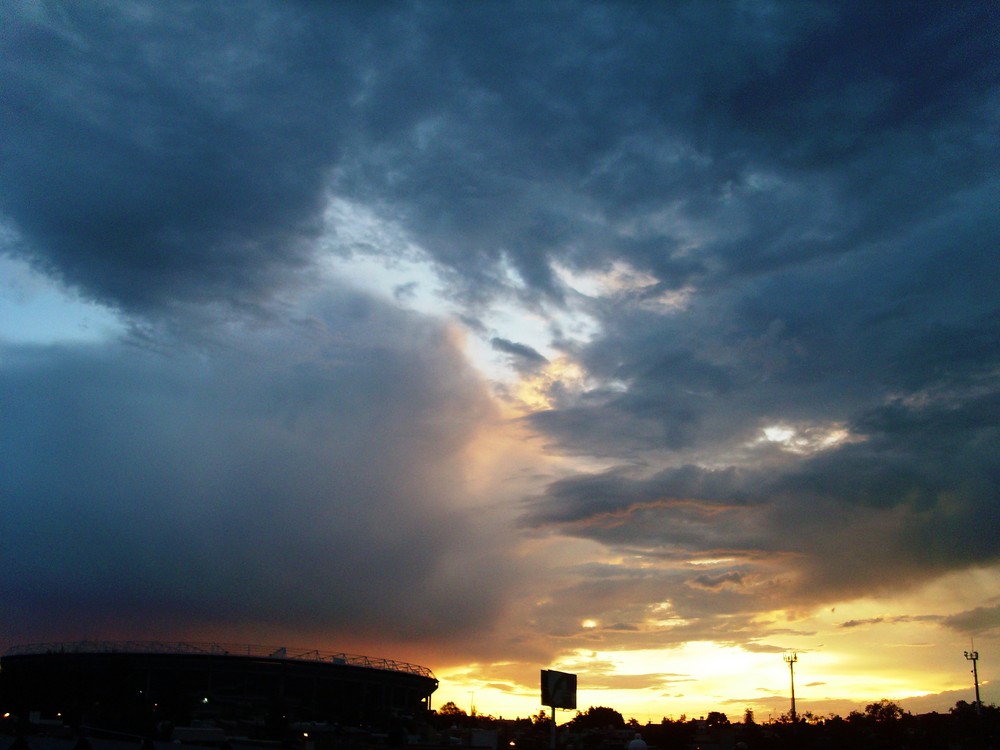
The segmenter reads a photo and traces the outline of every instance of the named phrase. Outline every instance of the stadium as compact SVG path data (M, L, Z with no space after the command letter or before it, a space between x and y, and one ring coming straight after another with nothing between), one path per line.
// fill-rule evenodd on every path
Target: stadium
M217 643L85 642L26 645L12 648L0 659L0 713L37 726L91 727L165 739L179 727L217 727L227 734L275 740L286 735L290 726L307 722L343 726L387 727L426 715L439 682L428 668L403 662L342 653Z

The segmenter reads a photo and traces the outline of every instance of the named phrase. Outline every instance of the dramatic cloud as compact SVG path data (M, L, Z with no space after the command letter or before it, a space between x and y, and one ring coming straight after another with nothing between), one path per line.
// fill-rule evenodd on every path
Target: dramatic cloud
M750 695L770 710L778 693L751 681L721 688L738 666L751 676L780 650L836 651L812 685L831 699L869 694L832 665L875 660L871 632L892 624L901 646L926 649L891 685L913 696L920 668L943 696L957 687L935 655L958 634L995 639L1000 508L1000 285L998 279L1000 164L1000 17L987 3L505 4L134 3L29 3L5 9L0 74L0 251L8 268L32 268L64 295L60 314L85 304L120 322L116 330L69 342L71 326L20 337L0 326L4 601L3 638L239 634L247 639L395 645L453 669L462 684L532 703L539 663L589 671L593 683L628 697L651 685L656 700L677 700L675 683L719 702ZM697 671L713 648L726 669Z
M124 343L97 348L26 348L6 352L2 391L5 410L0 442L7 458L5 522L13 531L4 547L9 573L2 582L9 628L27 633L70 607L82 622L103 620L113 611L133 628L164 631L257 622L273 627L292 624L306 634L359 628L394 636L444 638L484 623L495 608L495 594L474 586L477 569L503 590L508 566L497 559L497 549L475 528L462 492L465 446L492 418L480 381L466 369L443 329L344 293L305 318L282 327L235 331L208 351L187 346L164 353ZM455 575L459 558L465 575Z

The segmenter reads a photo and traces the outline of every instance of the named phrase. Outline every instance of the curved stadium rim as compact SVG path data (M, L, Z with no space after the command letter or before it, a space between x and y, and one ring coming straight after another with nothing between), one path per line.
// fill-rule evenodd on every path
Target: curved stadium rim
M337 652L243 644L187 642L133 641L78 641L72 642L30 644L11 646L4 656L38 655L63 653L84 654L167 654L236 656L322 662L406 673L436 679L430 669L414 664L388 659Z

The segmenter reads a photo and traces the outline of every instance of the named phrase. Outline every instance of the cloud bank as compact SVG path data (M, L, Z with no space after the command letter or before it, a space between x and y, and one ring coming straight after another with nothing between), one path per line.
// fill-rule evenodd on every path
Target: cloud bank
M5 9L0 120L2 253L122 317L127 335L87 344L1 345L4 550L5 638L16 640L134 631L248 634L460 644L456 658L546 658L597 643L621 649L716 639L761 651L783 635L763 615L913 589L957 571L995 567L1000 471L1000 298L998 294L998 16L987 4L835 3L625 5L508 3L336 6L259 2L218 6L135 2L122 5L38 3ZM380 294L351 287L331 269L365 261L418 264L438 281L436 315L406 307L427 288L425 279L393 279ZM517 462L474 477L488 435L524 438ZM993 620L988 608L913 613L955 627ZM509 367L509 382L489 384L472 356L475 341Z

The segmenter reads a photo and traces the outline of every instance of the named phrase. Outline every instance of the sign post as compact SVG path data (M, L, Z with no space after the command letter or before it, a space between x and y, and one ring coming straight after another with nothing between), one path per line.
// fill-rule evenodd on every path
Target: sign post
M556 708L576 710L576 698L577 678L575 674L565 673L552 670L541 670L541 699L542 705L550 707L552 724L550 746L554 750L557 744L556 723Z

